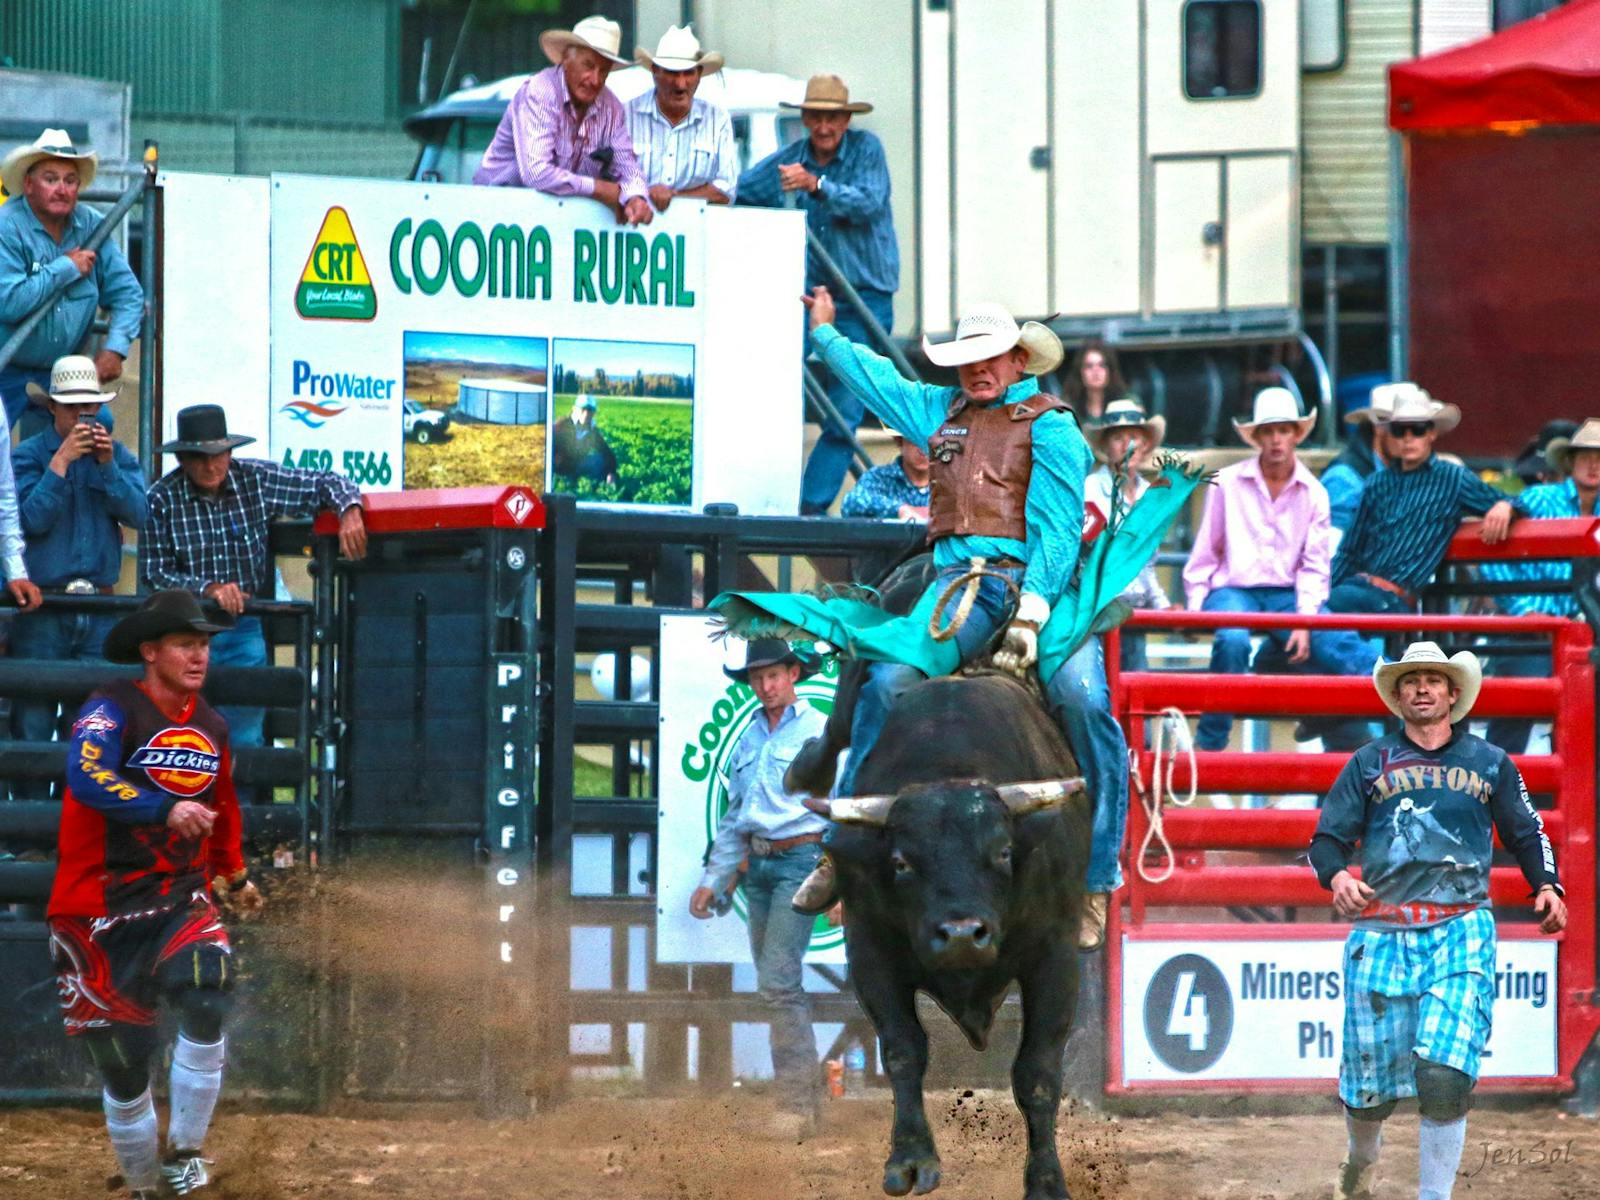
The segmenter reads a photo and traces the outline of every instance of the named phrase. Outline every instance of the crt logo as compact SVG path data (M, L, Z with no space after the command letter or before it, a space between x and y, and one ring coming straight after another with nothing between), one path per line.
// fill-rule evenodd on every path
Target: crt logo
M157 733L130 757L126 766L143 770L156 785L174 795L191 798L207 790L220 772L220 753L205 731L189 726L166 728Z

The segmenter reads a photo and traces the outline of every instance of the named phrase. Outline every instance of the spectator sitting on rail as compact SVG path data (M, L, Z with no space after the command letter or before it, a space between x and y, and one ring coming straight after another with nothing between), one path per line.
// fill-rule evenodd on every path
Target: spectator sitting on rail
M1533 518L1574 518L1597 515L1597 499L1600 495L1600 418L1590 418L1570 437L1554 437L1543 450L1550 471L1563 481L1537 484L1524 490L1518 497ZM1536 615L1579 617L1579 607L1570 587L1572 572L1570 561L1492 562L1480 565L1480 577L1491 582L1536 582L1566 585L1561 591L1499 596L1498 606L1511 616ZM1495 677L1548 677L1552 671L1547 639L1528 638L1529 653L1495 655L1490 663ZM1498 717L1489 720L1485 739L1512 754L1525 754L1533 724L1530 719Z
M1378 695L1404 726L1355 753L1330 791L1310 847L1311 864L1339 917L1357 922L1346 940L1343 971L1344 1025L1338 1092L1345 1109L1348 1148L1333 1195L1344 1200L1372 1197L1383 1123L1401 1098L1416 1096L1420 1115L1418 1200L1449 1200L1465 1140L1466 1116L1490 1031L1496 988L1496 930L1489 889L1496 831L1533 891L1533 913L1542 934L1559 934L1568 918L1553 851L1515 765L1504 752L1467 732L1466 721L1482 683L1477 659L1467 651L1448 657L1433 642L1416 642L1394 663L1378 663L1372 673ZM1361 878L1348 871L1360 845Z
M1184 576L1187 605L1190 611L1317 614L1329 596L1330 529L1328 493L1295 453L1316 422L1315 414L1301 416L1298 400L1286 388L1272 387L1257 393L1249 422L1233 420L1238 436L1258 453L1219 472L1208 494ZM1209 668L1214 673L1243 674L1250 665L1251 635L1244 627L1217 630ZM1307 662L1317 644L1309 629L1272 630L1263 646L1276 645L1289 663ZM1195 748L1217 752L1227 747L1233 719L1226 712L1206 712L1198 723ZM1344 664L1331 662L1328 668L1339 672Z
M13 201L0 207L0 345L7 341L52 290L65 285L49 312L22 343L10 363L0 364L0 395L9 429L27 412L26 384L46 385L56 359L78 353L100 306L110 310L110 326L103 349L93 359L102 384L117 379L143 317L143 291L115 240L107 240L97 252L81 248L99 223L100 214L78 201L79 192L96 176L97 154L75 148L65 130L47 129L30 145L14 149L0 163L0 181ZM26 437L46 424L41 415L21 430Z
M1113 401L1103 409L1102 419L1085 429L1085 437L1099 465L1085 479L1085 539L1089 539L1112 520L1114 507L1125 512L1150 486L1140 471L1150 463L1164 438L1166 420L1162 415L1148 416L1141 402L1131 395ZM1160 581L1154 555L1119 598L1135 609L1165 610L1174 607ZM1120 640L1122 670L1145 670L1144 634L1125 629ZM1121 479L1120 499L1116 482Z
M890 209L890 178L883 147L872 132L848 128L854 114L871 112L871 104L850 100L848 88L836 75L818 74L809 80L803 102L781 106L800 109L807 134L747 169L738 180L738 204L768 207L799 207L806 212L808 229L856 292L869 313L886 332L893 327L893 297L899 282L899 252ZM841 487L851 459L852 438L825 422L803 470L799 511L803 514L825 514ZM835 375L826 389L831 402L853 434L863 415L863 401ZM852 304L844 303L836 316L838 331L853 342L871 344L866 325ZM835 284L813 254L807 253L807 289Z
M1115 350L1100 338L1090 338L1081 345L1073 357L1065 382L1065 398L1079 419L1085 423L1100 419L1109 400L1129 394Z
M474 184L529 187L556 196L589 196L607 205L624 224L649 224L652 218L645 181L635 154L622 101L604 85L614 65L630 65L620 56L621 28L616 22L597 15L580 20L571 31L549 29L540 35L540 46L553 65L531 76L512 98L473 177Z
M1332 527L1342 536L1349 528L1368 478L1387 461L1386 440L1382 425L1392 408L1397 389L1405 389L1411 384L1381 384L1371 390L1368 406L1348 412L1343 420L1354 427L1342 451L1323 471L1320 480L1328 495Z
M95 362L85 356L66 356L54 363L48 392L30 383L29 394L45 403L54 424L20 444L14 454L16 482L29 576L47 595L111 594L120 574L123 528L143 529L147 508L144 477L136 456L114 440L100 413L115 394L102 392ZM101 661L101 648L114 621L110 615L58 610L49 602L42 610L18 615L11 636L12 655L25 659ZM17 701L12 728L21 741L50 742L59 732L55 702ZM48 797L47 784L13 788L17 795L37 799Z
M360 559L367 553L360 491L348 479L333 472L289 468L264 459L235 459L232 451L256 439L228 433L224 408L204 403L179 410L176 438L158 449L178 456L179 466L149 488L146 529L139 540L140 579L151 590L182 589L213 600L236 619L232 627L216 635L211 644L210 661L213 665L258 667L269 662L260 617L241 615L251 599L273 599L276 582L269 546L269 523L281 517L310 517L326 509L339 513L339 549L349 559ZM263 745L265 710L257 706L218 708L229 724L233 746L250 747Z
M665 212L674 196L700 198L714 204L729 204L735 195L740 159L729 112L695 95L703 75L720 71L725 61L721 54L703 51L690 26L672 27L661 37L654 56L642 48L636 49L634 58L652 73L654 88L627 102L626 111L629 133L655 209Z
M1389 439L1389 467L1369 476L1353 521L1334 558L1331 574L1332 589L1325 610L1334 613L1408 613L1417 610L1417 592L1430 581L1463 517L1482 516L1482 541L1493 545L1508 538L1513 517L1529 515L1527 505L1520 499L1508 499L1460 463L1446 461L1434 452L1435 438L1459 424L1460 412L1454 405L1437 403L1425 390L1413 384L1398 391L1382 433ZM1312 636L1312 659L1343 674L1366 674L1378 657L1375 644L1355 631L1319 631ZM1320 735L1329 751L1350 751L1370 738L1369 722L1360 720L1302 722L1295 736L1301 741Z
M848 518L871 518L928 521L931 477L930 464L926 451L920 446L901 435L895 435L899 453L894 462L877 466L864 473L841 503L841 515Z
M618 464L615 455L595 421L597 402L593 396L581 393L574 398L570 414L556 422L552 432L552 470L555 477L568 480L587 479L597 483L615 483Z
M785 790L784 775L790 762L809 739L822 735L826 717L796 694L796 683L816 671L819 664L802 658L782 639L768 638L748 642L745 666L723 672L751 688L762 708L731 751L727 776L728 805L708 852L703 879L690 898L690 915L702 920L727 911L742 859L750 864L744 883L750 944L760 995L772 1010L771 1051L778 1092L777 1132L791 1140L814 1130L819 1114L819 1075L808 1001L802 983L802 960L808 948L814 920L790 908L795 892L820 860L827 821L805 805L803 796Z

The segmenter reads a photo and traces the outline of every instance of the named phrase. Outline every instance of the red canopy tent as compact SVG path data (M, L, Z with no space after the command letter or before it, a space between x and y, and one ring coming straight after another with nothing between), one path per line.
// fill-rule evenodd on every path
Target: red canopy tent
M1576 1L1488 38L1390 68L1390 126L1406 134L1410 375L1438 397L1461 405L1465 420L1445 445L1459 454L1511 458L1547 419L1600 414L1600 223L1593 214L1600 191L1600 0Z

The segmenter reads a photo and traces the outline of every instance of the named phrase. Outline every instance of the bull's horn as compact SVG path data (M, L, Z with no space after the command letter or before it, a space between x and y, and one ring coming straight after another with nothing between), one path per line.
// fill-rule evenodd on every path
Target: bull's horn
M879 826L884 826L896 797L892 795L868 795L864 796L832 798L828 803L831 819L838 822Z
M1068 796L1085 790L1084 780L1080 777L1069 779L1007 784L996 787L996 794L1013 816L1020 816L1043 808L1059 806Z

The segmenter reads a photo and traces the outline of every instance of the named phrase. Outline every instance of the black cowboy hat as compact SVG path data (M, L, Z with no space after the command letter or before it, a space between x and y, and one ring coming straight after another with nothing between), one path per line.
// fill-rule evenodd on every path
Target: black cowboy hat
M142 643L153 641L172 633L191 632L214 634L232 626L232 619L221 613L215 614L222 623L210 618L192 593L180 589L155 592L135 611L121 619L108 633L102 651L104 658L115 663L140 663L139 647Z
M221 406L210 404L188 406L177 413L177 438L158 447L158 453L182 453L189 452L212 455L255 442L254 438L242 435L230 435L227 430L225 411Z
M801 680L817 673L821 668L820 656L809 646L802 650L793 647L781 638L755 638L747 643L746 663L740 668L723 667L724 672L730 679L747 684L750 669L788 663L797 664L801 669Z

